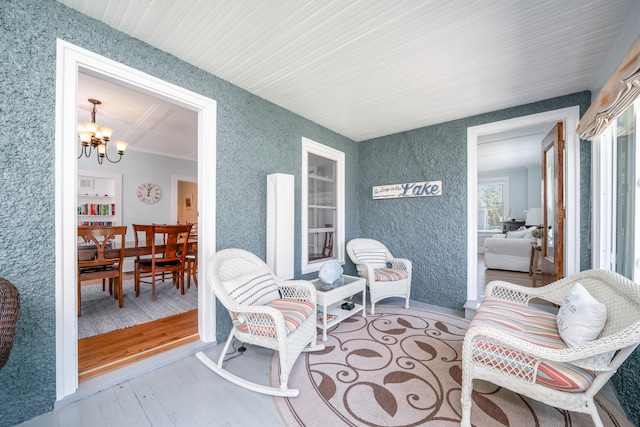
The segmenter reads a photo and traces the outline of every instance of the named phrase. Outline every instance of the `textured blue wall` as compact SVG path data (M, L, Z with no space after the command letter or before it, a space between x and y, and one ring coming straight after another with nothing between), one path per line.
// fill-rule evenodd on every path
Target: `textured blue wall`
M346 239L353 238L349 231L357 229L357 208L355 194L357 151L356 143L146 44L112 29L53 0L0 0L0 100L0 221L5 231L0 232L0 275L14 283L20 291L22 305L16 338L10 360L0 373L0 426L12 425L52 409L55 399L55 292L54 155L52 151L55 129L56 38L61 39L218 101L217 122L217 248L238 247L252 251L262 258L266 256L265 223L266 175L277 172L293 174L296 180L296 207L300 201L301 140L303 136L345 152L347 176L346 199ZM296 274L300 275L300 209L296 213ZM223 338L230 327L225 310L218 310L218 332Z
M582 115L590 104L590 92L575 94L471 117L366 141L360 143L357 186L360 215L360 235L383 241L394 255L411 259L413 263L412 299L459 310L466 301L467 236L466 225L467 128L517 117L578 105ZM439 197L381 200L371 200L371 186L421 181L442 180L443 195ZM590 146L584 142L581 146L582 165L581 176L583 201L588 205L581 210L581 235L587 236L582 248L581 265L590 266L589 223L588 215L590 167Z

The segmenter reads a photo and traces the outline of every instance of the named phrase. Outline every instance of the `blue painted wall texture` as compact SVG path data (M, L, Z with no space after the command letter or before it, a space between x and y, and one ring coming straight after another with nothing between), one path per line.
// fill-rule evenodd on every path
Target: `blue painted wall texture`
M413 264L412 299L459 310L466 301L467 265L466 259L467 237L466 222L467 128L484 124L577 105L583 115L590 103L590 92L576 94L453 121L380 138L360 143L357 186L360 215L360 232L362 237L369 237L385 242L395 256L411 259ZM371 186L430 180L442 180L443 196L403 199L371 200ZM581 213L582 234L588 236L588 210ZM581 181L589 182L589 163L582 162ZM582 247L581 259L591 266L589 246ZM582 196L589 200L589 186L583 183ZM590 157L589 145L580 150L582 156Z
M119 32L51 0L1 0L0 5L0 167L0 222L6 231L0 233L0 275L14 283L21 293L22 305L14 347L9 362L0 373L0 426L13 425L52 409L55 399L55 296L54 151L42 149L52 146L55 133L55 99L56 39L59 38L218 101L217 132L217 248L240 247L265 257L266 175L277 172L294 174L296 185L296 207L300 204L301 140L303 136L346 153L346 240L363 235L384 241L394 254L414 260L413 299L459 310L466 300L466 127L579 104L583 113L591 99L586 92L459 120L360 143L356 143L133 38ZM371 200L371 186L419 180L443 180L443 195L439 197L376 201ZM588 143L582 143L582 179L583 269L590 266L588 233L590 149ZM634 393L639 383L636 370L625 375L624 405L638 412ZM300 276L300 210L296 211L296 276ZM218 337L224 337L230 326L225 311L218 307ZM347 263L344 271L353 272L353 264Z

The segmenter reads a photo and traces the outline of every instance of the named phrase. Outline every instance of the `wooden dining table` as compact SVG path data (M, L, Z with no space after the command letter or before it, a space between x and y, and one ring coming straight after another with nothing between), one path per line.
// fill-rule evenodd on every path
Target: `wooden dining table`
M148 255L152 255L152 246L141 246L129 245L125 242L124 258L129 258ZM112 249L105 250L105 257L110 258L119 258L119 248L114 246ZM197 251L197 239L188 240L187 249L190 250ZM159 254L164 253L166 246L163 244L155 245L155 253ZM89 247L85 245L78 245L78 251L86 251ZM177 242L180 244L183 242Z

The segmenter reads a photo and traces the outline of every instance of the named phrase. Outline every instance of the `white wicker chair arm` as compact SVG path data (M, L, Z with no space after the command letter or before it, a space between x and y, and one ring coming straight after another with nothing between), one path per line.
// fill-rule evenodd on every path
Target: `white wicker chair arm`
M562 298L558 299L558 295L565 296L566 290L561 293L555 292L556 288L555 284L547 285L543 287L533 288L502 281L492 281L485 287L485 297L491 297L521 303L527 305L530 300L534 298L539 298L547 300L551 302L559 304Z
M316 304L317 295L316 290L314 285L308 281L304 280L285 280L287 281L275 282L283 298L293 299L301 301L307 301Z
M474 341L486 341L506 347L531 356L539 360L542 359L549 361L570 363L624 348L637 342L638 338L630 337L626 339L616 336L605 337L580 346L561 349L555 349L536 345L526 340L511 335L497 328L483 327L474 327L469 330L465 338L470 344Z
M261 336L266 336L273 335L269 328L275 328L276 332L276 336L286 336L286 328L283 315L275 308L267 306L245 306L235 305L230 311L234 314L236 319L234 322L235 326L246 324L248 328L247 334Z
M409 272L411 272L412 268L412 264L410 260L402 258L392 258L387 261L391 264L393 269L403 270Z
M362 277L368 280L369 280L370 276L373 280L375 278L374 269L372 265L368 263L364 262L355 262L354 260L354 264L355 264L358 271Z

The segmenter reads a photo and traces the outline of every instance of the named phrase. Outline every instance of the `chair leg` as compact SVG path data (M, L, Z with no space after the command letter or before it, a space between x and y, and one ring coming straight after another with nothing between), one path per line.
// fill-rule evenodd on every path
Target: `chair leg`
M472 399L471 401L472 386L465 386L464 381L463 382L461 398L462 414L462 418L460 424L461 427L470 427L471 423L470 419L471 413Z
M189 260L187 261L186 262L186 268L185 268L187 276L187 289L190 289L191 278L192 274L191 270L192 268L192 262L193 261Z
M155 285L156 275L152 273L152 301L156 301Z
M123 299L123 295L122 282L121 278L115 278L114 282L115 292L117 293L118 297L119 308L123 308L124 304Z
M196 256L193 263L193 277L196 288L198 287L197 270L198 263L198 259L197 254Z
M138 297L140 292L140 272L138 268L137 267L137 263L135 267L134 282L135 292L135 296Z
M80 317L81 315L81 282L80 275L78 272L77 277L77 316Z
M597 411L597 407L593 401L593 399L590 403L590 410L591 408L590 414L592 418L595 427L603 427L603 424L601 419Z

